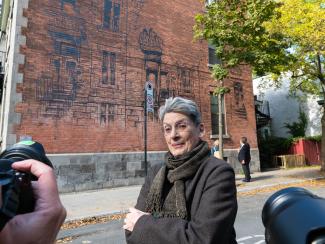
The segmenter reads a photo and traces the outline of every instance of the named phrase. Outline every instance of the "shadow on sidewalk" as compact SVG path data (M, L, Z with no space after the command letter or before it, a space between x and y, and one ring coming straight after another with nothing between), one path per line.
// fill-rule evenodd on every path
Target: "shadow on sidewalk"
M252 177L251 180L252 181L266 180L267 179L273 178L276 176L272 175L263 175L265 176L260 176Z
M279 167L275 167L277 168L263 168L261 169L261 173L273 171L278 171L282 169Z

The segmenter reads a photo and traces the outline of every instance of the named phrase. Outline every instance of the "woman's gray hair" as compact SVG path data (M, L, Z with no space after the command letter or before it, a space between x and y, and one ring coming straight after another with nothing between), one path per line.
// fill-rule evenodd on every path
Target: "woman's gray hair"
M199 125L201 122L201 115L198 109L197 105L194 101L179 97L171 97L167 99L166 98L165 105L161 106L159 110L159 117L162 122L166 113L172 113L170 112L180 113L185 115L188 116L195 125Z

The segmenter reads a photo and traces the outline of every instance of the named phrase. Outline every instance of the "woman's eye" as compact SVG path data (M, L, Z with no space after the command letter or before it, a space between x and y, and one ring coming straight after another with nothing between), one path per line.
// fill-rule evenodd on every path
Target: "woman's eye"
M167 133L169 133L171 130L171 128L164 128L164 132Z
M179 127L181 129L186 129L187 127L187 125L185 124L179 124L178 128Z

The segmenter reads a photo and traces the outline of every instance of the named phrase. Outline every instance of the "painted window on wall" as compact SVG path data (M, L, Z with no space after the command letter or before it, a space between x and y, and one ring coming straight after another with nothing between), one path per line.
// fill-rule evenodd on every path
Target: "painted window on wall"
M103 24L103 28L108 29L114 32L118 32L119 31L120 21L120 11L121 13L120 7L120 3L117 1L108 0L104 0Z
M107 103L102 103L99 108L100 114L99 113L100 124L103 125L109 124L109 123L114 121L115 111L115 106L113 104Z
M214 94L210 94L210 98L211 114L211 121L212 135L218 135L219 133L219 110L218 101L218 97L213 95ZM222 115L223 131L223 135L226 135L226 129L225 112L224 104L224 100L223 98L222 105Z
M105 84L115 85L116 75L115 76L116 70L116 53L111 52L107 51L103 51L102 62L102 83Z

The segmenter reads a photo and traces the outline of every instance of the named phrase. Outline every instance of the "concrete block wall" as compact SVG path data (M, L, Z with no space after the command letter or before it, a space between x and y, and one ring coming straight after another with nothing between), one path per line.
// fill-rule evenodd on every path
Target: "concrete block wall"
M84 154L63 154L47 155L53 164L57 178L59 191L63 193L91 190L123 186L136 185L140 185L144 183L145 172L144 155L142 152L132 152L128 153L106 153ZM237 159L237 150L225 150L225 157L227 157L227 162L232 165L236 173L242 173L242 169ZM149 152L147 157L148 159L148 170L153 165L163 163L165 152ZM251 149L252 160L250 165L251 167L251 172L260 171L258 150Z
M238 150L225 150L224 155L227 159L227 161L234 169L235 173L238 173L243 174L242 167L237 158L238 152ZM251 154L250 171L253 172L260 172L261 168L260 170L259 150L256 148L251 148Z
M71 192L106 188L133 185L139 185L143 184L145 175L144 154L140 152L134 152L130 153L101 153L87 154L63 154L47 155L53 164L57 178L59 190L61 192ZM148 168L152 165L162 163L164 159L165 152L150 152L147 154L148 164Z

